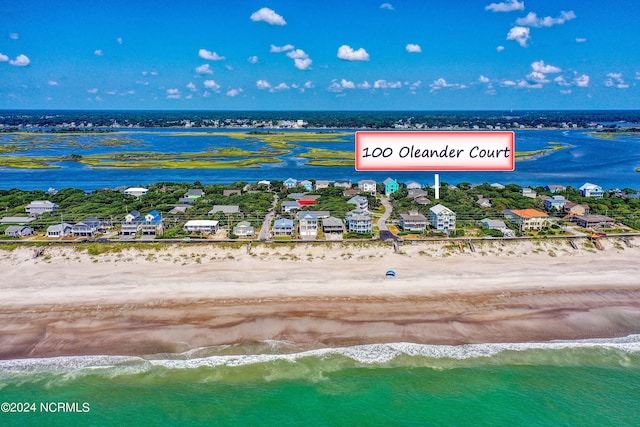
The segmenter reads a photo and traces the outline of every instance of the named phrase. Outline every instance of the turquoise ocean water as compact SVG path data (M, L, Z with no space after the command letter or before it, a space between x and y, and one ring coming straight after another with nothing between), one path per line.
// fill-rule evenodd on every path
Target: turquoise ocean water
M35 403L35 411L28 413L0 412L0 426L77 425L119 426L128 425L218 425L241 426L266 425L350 426L371 425L629 426L640 425L640 335L614 339L518 344L489 344L458 346L439 346L399 343L301 351L286 343L264 343L252 346L226 346L202 349L180 354L133 357L92 356L0 361L0 397L1 402Z

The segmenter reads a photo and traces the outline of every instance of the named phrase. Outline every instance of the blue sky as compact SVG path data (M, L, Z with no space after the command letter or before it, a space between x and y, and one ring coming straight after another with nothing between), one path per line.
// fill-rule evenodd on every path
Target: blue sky
M0 4L0 109L174 109L197 110L439 110L544 109L638 109L640 97L640 1L626 0L610 2L592 1L479 0L301 1L148 1L61 0L57 1L3 0Z

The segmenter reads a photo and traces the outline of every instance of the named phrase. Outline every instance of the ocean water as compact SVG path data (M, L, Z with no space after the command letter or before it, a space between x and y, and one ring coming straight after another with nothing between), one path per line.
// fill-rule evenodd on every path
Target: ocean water
M207 348L180 354L166 354L147 357L111 356L65 357L0 361L0 401L7 402L35 403L35 410L28 413L0 412L0 426L76 425L119 426L125 425L328 426L427 425L528 426L637 426L640 422L640 334L623 338L541 343L440 346L403 343L379 344L300 351L292 344L277 342Z

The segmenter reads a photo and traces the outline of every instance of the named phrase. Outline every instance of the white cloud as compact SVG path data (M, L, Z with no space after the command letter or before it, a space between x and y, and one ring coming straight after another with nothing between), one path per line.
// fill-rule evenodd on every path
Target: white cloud
M50 80L46 83L50 86L57 86L59 85L57 81Z
M15 60L11 60L10 59L9 64L15 66L27 66L30 64L30 60L26 55L22 54L21 54L17 56Z
M545 74L537 71L533 71L529 73L526 77L529 82L539 83L540 84L545 83L549 83L549 80L547 79Z
M511 80L503 80L500 82L500 86L509 87L511 87L516 86L516 82L515 82Z
M270 48L270 52L273 53L280 53L292 50L296 47L295 46L291 44L287 44L283 46L276 46L272 44L271 44Z
M563 76L557 76L553 81L555 82L560 86L566 87L567 86L571 86L571 83L566 80Z
M116 40L118 44L121 44L119 45L123 44L123 40L122 37L118 37Z
M583 74L580 76L575 78L574 81L575 85L579 87L588 87L590 82L590 78L587 74Z
M272 93L274 91L288 90L290 89L288 85L285 83L281 83L271 89Z
M104 92L109 95L116 95L117 93L117 91L115 90L112 90Z
M635 77L633 77L637 80L640 80L640 71L638 71L635 73Z
M256 83L257 88L261 90L269 89L271 88L271 84L268 81L264 80L258 80Z
M196 91L197 89L196 85L192 82L191 82L186 85L186 87L191 91Z
M608 78L607 78L604 83L606 87L615 87L621 89L625 89L629 87L629 85L625 83L625 82L622 77L622 73L612 73L614 72L606 74Z
M232 97L238 96L239 94L243 92L243 89L241 88L235 88L227 91L226 94L227 96Z
M100 49L98 49L94 51L94 55L99 56L103 56L103 51Z
M9 36L10 39L15 40L19 39L19 34L17 33L10 33Z
M355 85L354 82L346 80L347 79L342 79L340 83L341 87L347 89L355 89Z
M530 28L517 26L512 28L511 28L507 36L506 40L513 40L518 42L522 47L526 47L527 43L530 38Z
M210 69L210 65L208 64L204 64L195 68L196 73L201 74L213 74L213 70Z
M390 10L394 10L394 8L392 4L388 3L384 3L380 5L380 8L383 9Z
M478 81L482 83L489 83L490 79L482 75L480 77L479 75Z
M213 91L218 92L220 88L220 85L218 84L213 80L205 80L204 83L205 88L213 90Z
M531 27L550 27L554 25L560 25L565 23L565 22L576 18L576 14L572 11L561 11L560 16L556 18L553 18L549 16L543 18L539 18L535 12L529 12L525 17L516 19L516 23L519 25Z
M166 90L167 98L170 99L179 99L181 96L179 89L175 88L171 88Z
M558 73L562 71L559 67L554 66L545 64L543 60L539 60L541 61L536 61L531 64L533 71L547 74L550 73Z
M467 87L467 86L463 84L455 83L447 83L445 79L444 78L440 78L431 83L430 85L431 89L430 92L435 92L443 88L462 89L468 88Z
M229 64L225 64L225 69L227 69L229 71L234 71L234 67Z
M530 89L540 89L543 87L542 83L532 83L528 81L524 80L520 80L517 84L518 89L519 88Z
M365 81L357 85L357 88L360 89L369 89L373 86L367 81Z
M587 39L585 38L577 38L575 39L576 43L583 43L587 41Z
M405 48L407 52L412 53L421 53L422 51L420 45L416 44L407 44Z
M496 47L496 51L498 52L502 52L505 48L504 46L500 45Z
M91 94L94 94L98 92L98 88L89 88L91 89L87 89L87 92Z
M382 79L374 82L373 88L376 89L396 89L401 88L402 85L400 81L393 82Z
M347 45L343 45L338 48L337 58L350 61L369 61L370 57L364 48L360 48L355 50L351 47Z
M313 83L310 81L306 81L303 87L306 89L309 89L314 87Z
M411 92L415 91L421 86L422 82L419 80L409 85L409 88Z
M271 25L286 25L286 22L282 16L278 14L273 10L266 7L264 7L259 10L253 13L250 17L251 20L255 22L263 21Z
M247 60L249 63L254 64L258 62L259 60L258 56L250 56Z
M485 10L489 10L495 12L507 12L520 10L524 10L525 7L524 2L520 2L516 0L510 0L507 2L497 3L493 3L485 7Z
M287 54L288 57L294 59L294 63L295 67L301 70L307 70L312 65L312 61L309 57L303 50L299 49L294 49L296 50L289 51Z
M226 58L223 56L218 55L216 52L212 52L208 50L204 49L200 49L198 52L199 57L206 60L217 61L225 60Z
M6 62L10 59L9 58L8 56L1 53L0 54L0 62Z
M150 73L151 75L156 76L158 75L158 72L156 70L152 70Z
M137 82L136 80L136 84L144 86L148 86L149 84L149 82L147 81L138 80Z
M571 89L568 89L564 90L560 90L560 93L563 94L571 94L572 92L572 90Z

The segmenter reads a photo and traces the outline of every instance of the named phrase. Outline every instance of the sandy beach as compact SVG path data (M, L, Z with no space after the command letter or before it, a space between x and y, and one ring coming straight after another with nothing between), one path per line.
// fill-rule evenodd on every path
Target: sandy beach
M275 340L287 341L309 348L383 342L407 342L441 344L540 341L623 336L640 332L640 239L631 240L631 247L614 238L602 239L604 250L597 250L584 239L575 250L564 240L512 241L476 241L475 251L446 242L424 242L402 245L396 254L389 243L276 245L262 244L227 246L218 244L140 245L94 255L84 246L19 247L12 250L0 250L0 267L4 273L0 289L0 358L40 357L89 354L138 355L182 351L207 346ZM384 278L388 269L396 270L397 278Z

